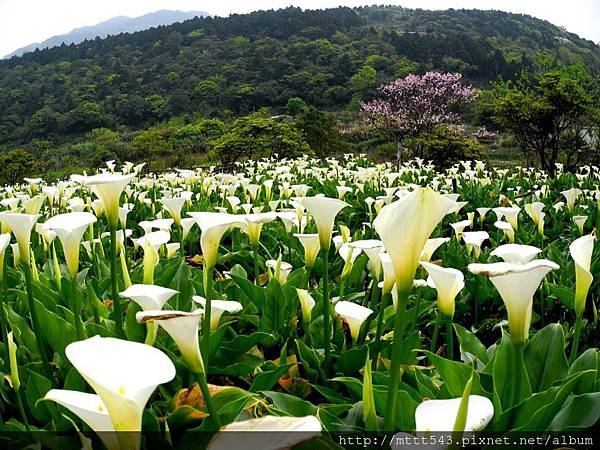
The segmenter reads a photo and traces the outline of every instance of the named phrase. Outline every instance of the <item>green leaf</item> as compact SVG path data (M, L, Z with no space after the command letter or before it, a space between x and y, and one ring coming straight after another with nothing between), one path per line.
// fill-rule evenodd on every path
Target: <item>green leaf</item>
M529 380L525 366L522 360L518 355L518 351L511 342L508 334L503 333L501 342L496 352L494 359L493 371L494 387L494 405L498 413L505 411L514 406L531 395L531 388L529 384ZM514 392L518 388L519 392Z
M146 333L146 326L139 324L136 319L136 313L141 311L141 307L136 303L130 300L128 303L124 327L126 336L128 340L142 343L145 341ZM158 326L157 322L155 326Z
M299 359L302 363L302 368L306 373L309 379L313 383L317 381L323 358L316 350L308 346L302 340L295 340L297 352Z
M459 432L461 437L465 430L467 419L468 413L469 399L472 387L473 381L473 376L470 377L465 387L461 400L458 411L453 428L453 433Z
M273 345L277 342L277 338L275 335L263 332L255 332L249 335L239 335L230 341L223 342L221 346L226 349L238 352L246 352L258 344L264 345L268 347Z
M243 292L248 298L259 310L262 310L266 295L265 293L265 289L255 285L245 278L240 277L235 274L230 273L231 278L234 280L237 285Z
M529 378L532 392L540 392L546 390L555 382L566 377L568 373L568 363L564 352L565 342L563 328L558 324L549 324L541 330L536 333L526 346L524 356L525 364Z
M50 345L55 352L59 353L62 357L66 359L65 348L68 344L77 340L77 335L74 327L61 317L45 308L42 303L34 299L34 303L39 319L41 330Z
M42 399L51 388L52 390L52 382L42 375L32 370L26 369L27 377L27 382L25 392L29 408L35 419L40 422L45 423L49 422L54 416L58 417L58 413L55 405L48 401L38 402L38 400Z
M570 431L586 429L593 427L600 419L600 392L594 392L576 396L570 396L557 414L547 428L548 431Z
M15 337L15 339L19 347L26 349L32 355L39 355L39 352L36 338L27 321L22 317L16 313L6 304L5 309L7 314L6 316Z
M487 364L489 360L485 346L481 342L475 335L457 323L453 323L454 328L458 338L460 349L462 354L469 354L475 356L483 365Z
M369 357L369 353L367 351L367 356L364 368L362 397L363 399L363 415L366 431L377 431L377 418L375 408L373 393L373 389L371 371L371 361Z
M264 395L271 399L275 408L292 416L301 417L308 415L315 415L318 409L316 406L309 402L288 394L272 391L263 391Z
M423 351L437 370L444 383L442 387L442 394L443 398L453 398L462 397L465 385L469 382L470 378L473 377L473 394L486 395L480 385L478 373L474 371L472 367L466 364L444 358L428 351Z
M574 361L569 370L569 375L572 375L578 372L587 371L587 372L584 376L580 378L573 390L574 394L582 394L594 391L596 380L598 376L598 353L596 349L590 348L584 352Z
M268 390L272 389L278 381L294 364L290 363L290 364L281 365L272 370L266 371L260 373L255 377L251 387L249 388L250 392L256 392Z

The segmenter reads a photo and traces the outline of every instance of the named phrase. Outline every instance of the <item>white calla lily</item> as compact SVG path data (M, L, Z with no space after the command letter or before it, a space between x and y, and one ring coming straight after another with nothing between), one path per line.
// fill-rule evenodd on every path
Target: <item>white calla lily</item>
M501 258L504 261L510 263L526 264L535 258L542 250L534 246L518 244L504 244L494 249L489 255Z
M178 291L160 286L156 285L142 284L135 284L120 293L120 297L128 298L136 303L144 310L161 310L168 300L179 292Z
M595 239L595 235L586 235L577 239L570 244L569 249L571 256L575 263L576 284L575 301L575 309L578 316L583 312L588 292L593 280L593 276L590 270L591 260Z
M557 264L551 261L543 259L529 262L525 264L503 262L487 264L470 264L467 269L473 273L489 277L503 299L507 310L510 334L513 343L518 344L525 342L528 338L528 334L531 320L533 297L543 278L551 271L560 268Z
M90 188L102 202L107 219L111 227L117 227L119 216L120 197L125 188L136 175L134 174L126 174L126 175L110 173L104 173L102 174L85 177L83 179L84 184Z
M447 432L452 431L458 414L462 398L452 398L454 399L434 400L427 400L419 404L415 411L416 432ZM494 408L492 402L485 397L477 395L469 395L467 415L465 429L461 431L471 432L483 430L491 420L494 414Z
M86 212L73 212L57 215L52 217L45 222L45 227L55 232L61 242L67 266L72 279L76 278L79 266L79 254L81 241L89 226L98 220L93 214Z
M0 221L9 226L17 241L21 261L25 264L29 264L30 260L30 246L31 232L40 216L39 214L31 215L22 213L4 212L0 214Z
M372 310L355 303L347 301L337 301L334 308L336 313L345 320L348 324L352 338L355 342L358 337L361 327L364 322L373 312Z
M305 265L309 268L313 267L318 255L320 248L320 242L318 234L294 234L293 236L297 238L303 246L304 250L304 259Z
M401 199L382 208L380 212L374 221L374 227L384 244L385 248L393 263L397 287L400 291L407 292L411 290L420 255L429 236L448 211L454 206L454 202L446 197L428 188L423 188L406 195Z
M146 403L158 385L172 380L175 375L175 367L169 358L161 351L143 344L116 339L95 336L88 339L71 343L65 348L66 356L75 368L99 396L109 414L113 426L116 431L141 432L142 414ZM118 437L122 449L135 450L140 446L140 433L120 433Z
M243 310L243 305L237 301L225 300L218 300L214 299L210 301L211 309L211 331L216 330L219 326L220 320L223 313L227 312L231 314L235 314ZM199 304L204 308L206 307L206 298L199 296L193 296L192 299L195 302Z
M215 266L217 261L219 244L224 233L234 226L241 226L243 223L243 218L239 216L226 213L206 212L190 212L187 214L193 218L201 229L201 245L204 261L207 267L211 268Z
M319 236L321 248L326 250L330 248L335 218L341 210L349 206L347 203L341 200L325 197L300 197L295 200L308 210L316 224Z
M312 315L312 310L316 304L314 299L307 290L303 289L295 288L300 302L302 314L302 319L306 322L310 322Z
M430 277L427 284L436 289L438 294L437 301L439 310L447 317L452 318L455 310L455 299L458 294L464 287L464 276L462 272L453 268L444 268L429 262L421 261L421 265L426 269Z

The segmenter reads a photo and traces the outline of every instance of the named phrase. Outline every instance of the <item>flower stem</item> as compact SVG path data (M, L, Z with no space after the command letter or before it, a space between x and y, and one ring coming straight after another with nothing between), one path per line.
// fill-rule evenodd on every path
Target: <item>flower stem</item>
M215 428L215 431L219 429L221 425L218 413L213 401L212 396L208 387L206 375L205 373L196 373L196 378L198 382L200 388L208 411L210 415L211 420Z
M374 342L378 344L380 341L383 330L384 314L385 309L389 302L391 295L390 293L385 293L382 297L379 307L376 330L376 334ZM372 366L372 370L376 370L379 352L379 347L377 347L373 354Z
M513 396L511 406L516 406L520 401L521 391L522 385L522 381L523 376L528 376L524 370L524 351L525 343L519 343L517 344L512 344L514 347L515 356L514 360L515 368L515 374Z
M118 287L117 272L117 226L112 224L110 225L111 267L111 274L112 296L113 303L116 334L121 339L125 338L122 321L122 313Z
M206 301L204 311L203 323L201 328L202 332L202 353L206 370L208 370L210 345L210 334L211 330L210 326L211 322L212 279L213 275L213 267L204 267L203 274L204 294Z
M574 364L573 363L577 357L577 352L581 333L582 323L581 313L576 318L573 338L572 343L571 352L569 360L570 364Z
M453 335L452 318L450 317L446 317L446 326L447 326L446 330L447 352L447 357L452 360L454 355Z
M18 410L22 420L27 434L29 438L33 441L33 438L27 417L24 407L21 395L20 389L16 389L15 391Z
M322 280L323 285L322 302L323 324L323 334L324 356L324 371L328 376L330 367L330 361L331 357L330 352L331 339L330 318L329 282L329 273L328 258L329 248L324 248L322 251L323 273Z
M259 286L260 282L259 278L259 274L258 253L258 245L253 245L254 262L254 266L255 286Z
M85 339L85 333L83 325L82 316L82 312L81 299L78 292L77 285L77 280L73 277L71 281L72 309L78 341Z
M386 410L384 422L384 430L389 431L394 430L396 422L398 384L400 380L400 369L401 361L400 357L402 340L404 336L404 329L406 325L406 307L408 300L408 291L398 291L398 300L394 322L394 334L392 346L392 350L390 372Z
M41 330L41 328L35 307L32 288L32 276L31 269L28 262L22 263L22 265L25 276L28 305L30 312L32 325L42 362L43 369L46 377L51 381L53 380L52 373L50 366L46 348L44 335Z
M435 321L434 330L430 347L430 352L435 353L436 348L437 344L438 334L439 336L440 321L439 316L436 316Z

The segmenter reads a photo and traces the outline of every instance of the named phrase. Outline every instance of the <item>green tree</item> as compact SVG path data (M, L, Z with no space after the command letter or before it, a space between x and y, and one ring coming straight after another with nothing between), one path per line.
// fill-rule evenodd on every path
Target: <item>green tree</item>
M6 152L0 153L0 179L3 183L14 184L20 181L25 177L30 176L43 170L43 165L40 161L36 160L32 154L22 149L14 149Z
M552 176L556 174L556 162L566 162L571 170L590 156L586 142L586 136L593 125L593 118L597 111L594 93L598 88L588 70L578 64L562 68L553 60L541 61L545 67L541 73L532 76L524 71L517 82L500 81L495 84L495 92L497 99L493 118L500 127L512 133L524 153L534 155L542 168Z
M266 157L295 157L305 154L310 154L311 150L302 133L291 121L281 120L260 116L255 114L237 119L233 124L230 130L213 143L216 152L224 165L229 165L243 157L256 159Z
M302 114L307 109L307 105L304 100L298 97L293 97L288 100L286 107L288 114L295 116Z
M345 153L351 151L351 146L336 127L334 117L330 114L324 113L313 107L308 107L300 117L298 121L298 125L302 130L310 147L318 158L324 158L331 155Z

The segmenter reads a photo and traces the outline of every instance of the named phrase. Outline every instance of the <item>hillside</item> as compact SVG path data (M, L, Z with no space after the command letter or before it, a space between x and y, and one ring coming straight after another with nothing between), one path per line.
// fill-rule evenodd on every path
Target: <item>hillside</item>
M123 33L131 33L163 25L169 25L174 23L209 15L205 12L191 11L188 12L165 10L161 10L133 18L125 16L118 16L99 23L95 25L82 27L74 29L68 33L51 37L40 43L34 43L18 49L3 58L10 58L14 56L21 56L26 53L34 51L37 49L45 49L50 48L64 44L77 44L87 40L92 40L96 38L104 38L110 35L115 35Z
M595 71L600 71L600 47L549 23L528 16L489 11L466 10L430 11L404 9L400 7L367 7L308 11L292 8L219 18L205 17L139 32L41 50L0 62L0 150L40 140L61 144L98 127L137 129L183 114L199 114L227 118L268 106L276 110L286 104L289 98L298 97L324 110L351 109L358 101L372 96L378 84L408 73L429 70L460 71L470 83L484 87L499 75L511 77L523 68L535 69L535 53L542 51L552 52L564 63L581 62Z

